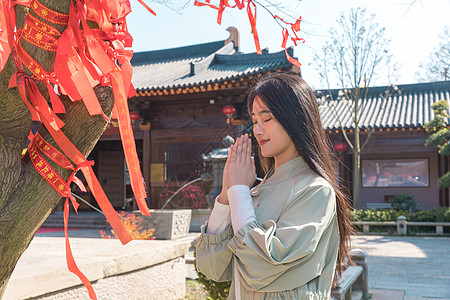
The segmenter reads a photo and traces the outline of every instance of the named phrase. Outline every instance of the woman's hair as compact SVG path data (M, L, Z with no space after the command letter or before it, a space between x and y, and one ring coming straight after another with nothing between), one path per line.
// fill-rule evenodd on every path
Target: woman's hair
M342 265L346 264L349 257L350 236L352 229L349 217L349 208L346 197L338 185L332 163L335 156L332 152L331 144L323 129L315 94L306 82L298 76L284 73L276 73L262 78L254 87L249 90L247 104L250 116L251 115L254 99L258 96L271 112L276 120L284 129L292 140L298 151L310 168L330 183L336 193L336 208L340 239L336 270L338 277L342 274ZM266 173L274 164L274 158L262 156L259 147L259 157L263 168Z

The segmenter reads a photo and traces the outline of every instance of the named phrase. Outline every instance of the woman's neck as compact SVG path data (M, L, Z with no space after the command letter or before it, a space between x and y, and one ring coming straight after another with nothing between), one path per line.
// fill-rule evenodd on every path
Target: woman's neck
M300 156L298 152L296 150L295 152L283 153L285 154L274 157L274 170L276 171L278 167L290 161L295 158L296 158Z

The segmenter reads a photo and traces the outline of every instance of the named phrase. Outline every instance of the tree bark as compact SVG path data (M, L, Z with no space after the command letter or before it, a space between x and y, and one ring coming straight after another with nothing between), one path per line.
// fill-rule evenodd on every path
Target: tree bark
M32 122L30 114L19 94L17 88L8 89L8 84L11 77L17 70L11 55L0 75L0 299L4 293L7 283L20 257L28 246L37 230L61 199L60 195L41 177L33 167L28 157L21 159L21 153L26 144ZM65 124L62 131L84 155L88 155L92 150L108 124L99 116L90 116L84 105L79 101L73 102L67 97L62 97L62 101L66 109L66 113L59 116ZM55 54L35 47L22 40L25 50L34 58L49 72L53 69ZM97 86L94 90L106 115L110 116L114 102L111 88ZM56 11L68 13L70 0L39 0L42 4ZM27 12L24 7L16 6L18 29L22 23ZM54 169L66 180L72 171L62 168L51 162ZM42 125L39 131L43 138L59 149L45 128ZM49 97L44 84L38 84L38 88L44 97ZM65 29L59 25L58 29Z

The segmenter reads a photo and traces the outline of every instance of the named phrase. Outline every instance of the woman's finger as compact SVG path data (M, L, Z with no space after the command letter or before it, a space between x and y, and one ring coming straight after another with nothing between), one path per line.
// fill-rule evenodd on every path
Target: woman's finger
M254 157L251 157L251 164L252 174L255 174L256 177L256 169L255 164Z
M241 163L242 159L241 154L242 156L242 152L243 140L241 136L240 138L239 136L238 141L236 148L236 163L239 164Z
M247 134L246 136L245 139L246 140L245 155L245 160L247 165L250 165L251 163L251 141Z
M235 163L237 158L236 149L238 145L236 144L232 146L231 149L231 156L230 163Z

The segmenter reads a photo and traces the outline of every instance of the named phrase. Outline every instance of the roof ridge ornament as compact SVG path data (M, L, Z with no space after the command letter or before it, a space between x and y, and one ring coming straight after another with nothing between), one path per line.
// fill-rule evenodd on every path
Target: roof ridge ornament
M240 35L238 29L235 27L229 27L225 30L229 31L230 35L228 38L224 43L225 45L231 42L233 42L234 46L234 48L237 52L239 51L240 43Z

